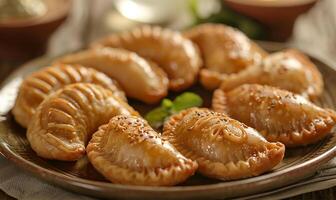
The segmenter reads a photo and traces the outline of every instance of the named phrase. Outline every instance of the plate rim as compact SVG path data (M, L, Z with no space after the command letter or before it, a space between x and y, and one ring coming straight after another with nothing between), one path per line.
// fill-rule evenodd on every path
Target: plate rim
M259 191L266 191L288 185L292 183L297 182L315 173L320 166L336 156L336 145L319 155L302 163L296 164L282 170L265 174L255 177L233 181L214 183L215 184L184 186L175 186L171 187L167 186L141 186L127 185L91 180L82 178L68 174L66 175L54 170L47 169L28 160L10 150L5 142L0 142L0 156L2 156L6 159L14 163L18 167L40 179L61 187L70 190L57 182L63 181L72 186L85 189L89 189L87 194L90 194L90 190L98 189L105 191L110 189L114 190L115 189L127 191L144 192L151 192L155 194L160 193L183 192L198 192L202 191L211 192L229 187L252 183L259 187L263 186L270 183L274 183L274 179L280 177L285 180L283 176L287 179L286 183L279 183ZM39 63L53 58L49 56L43 56L25 63L13 71L0 85L0 91L15 77L26 68L27 68L33 64ZM324 67L328 68L336 73L336 69L318 57L310 54L303 50L302 51L315 61L319 62ZM276 45L275 49L280 49L289 48L286 44L267 42L261 42L267 45L275 44ZM300 169L305 168L307 172L303 173ZM287 176L290 174L296 176L296 178L292 178L294 176ZM287 178L285 177L291 177L291 179ZM255 191L257 192L257 187Z
M254 177L232 181L223 182L212 184L205 185L185 186L145 186L125 185L107 182L96 181L92 180L85 179L75 176L67 176L56 171L51 170L47 169L27 160L20 156L14 153L8 148L6 147L6 143L0 142L0 154L8 160L12 161L19 167L27 171L27 169L35 175L44 179L43 173L44 174L57 175L54 177L60 178L64 178L70 181L75 181L81 184L87 184L87 182L91 183L97 187L99 186L108 187L117 187L120 189L137 190L135 191L148 190L152 191L153 187L157 192L169 192L184 191L205 190L221 188L226 185L239 184L240 181L250 182L257 183L265 181L265 179L269 179L278 177L289 173L293 173L299 170L303 167L308 168L313 168L318 167L323 164L330 160L332 157L336 156L336 146L331 148L322 154L321 154L314 158L307 161L290 167L279 171L261 175Z

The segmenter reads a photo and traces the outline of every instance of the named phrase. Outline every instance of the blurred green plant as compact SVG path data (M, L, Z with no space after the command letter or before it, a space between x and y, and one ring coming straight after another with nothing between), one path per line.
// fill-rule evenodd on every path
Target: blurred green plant
M193 107L197 107L202 106L203 102L202 98L198 95L194 93L190 92L185 92L178 96L172 101L171 100L166 98L162 100L160 106L154 109L148 113L146 114L145 118L153 128L157 128L161 127L166 119L173 114L177 113L185 109Z
M189 8L194 20L193 25L195 25L203 23L220 23L228 25L237 28L246 34L249 38L256 39L265 39L266 35L266 31L264 27L259 23L254 20L247 17L239 14L233 11L227 7L222 2L221 6L221 10L217 13L214 13L209 16L205 18L202 18L198 13L198 0L189 0Z

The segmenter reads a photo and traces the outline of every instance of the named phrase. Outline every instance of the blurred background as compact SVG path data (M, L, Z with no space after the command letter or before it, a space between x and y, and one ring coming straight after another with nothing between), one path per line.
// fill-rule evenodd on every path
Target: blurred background
M0 0L0 59L1 67L11 65L8 70L13 69L21 63L32 58L44 55L53 56L85 47L89 42L108 33L126 30L144 24L154 24L179 30L187 28L197 24L208 22L227 24L238 28L252 39L285 42L331 62L335 62L336 44L336 0L330 0L97 0Z

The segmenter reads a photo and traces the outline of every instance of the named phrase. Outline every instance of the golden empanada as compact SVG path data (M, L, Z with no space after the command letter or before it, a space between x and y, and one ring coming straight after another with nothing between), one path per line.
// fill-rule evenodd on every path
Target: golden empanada
M195 173L198 164L186 158L181 154L168 142L161 139L159 134L152 129L144 119L132 116L120 115L112 118L108 124L101 126L97 132L93 136L87 148L88 157L94 167L110 181L116 183L134 185L144 185L163 186L174 185L182 182Z
M202 24L184 32L184 36L193 41L200 49L204 62L205 67L200 74L200 78L202 85L208 89L214 89L219 87L221 80L221 76L224 74L236 73L255 63L259 63L264 56L268 55L265 51L252 41L247 38L243 33L236 29L224 25L214 24Z
M31 119L36 109L40 104L49 94L66 85L79 82L92 83L100 85L111 90L115 96L127 101L124 92L119 88L117 83L109 78L104 74L93 69L77 65L67 65L61 64L43 68L38 71L33 73L24 79L19 89L18 96L12 111L16 121L22 126L26 128L30 122Z
M231 117L240 121L254 128L264 135L268 141L278 141L283 143L287 146L299 146L311 144L321 139L330 133L336 122L336 115L334 111L321 108L315 105L302 96L294 94L288 91L269 86L265 86L254 84L247 84L238 87L230 91L225 92L219 88L214 92L213 101L213 109L218 112L223 112L227 114Z
M116 96L109 90L98 85L86 83L76 83L64 87L47 97L38 107L28 127L27 136L29 142L33 150L40 156L44 158L69 161L78 159L85 154L85 146L91 137L92 133L96 131L99 126L108 122L111 117L121 114L132 115L139 115L136 111L125 102Z
M169 77L169 88L175 91L179 91L187 88L195 82L200 67L202 62L197 47L190 41L182 36L180 33L158 27L143 26L127 32L119 34L114 34L104 38L92 44L92 47L100 47L104 46L128 49L128 50L133 51L144 57L157 63L159 67L162 67Z
M101 48L97 49L86 50L64 56L56 61L57 62L75 64L81 64L85 66L94 68L106 74L113 79L117 80L126 93L127 96L140 100L147 103L155 103L167 95L168 85L168 79L164 71L155 64L129 51L121 49L105 48Z
M283 144L279 143L272 143L268 142L255 130L235 120L228 117L224 114L211 111L207 109L193 108L182 111L178 114L172 116L164 126L163 137L169 141L172 145L186 157L197 161L199 166L198 171L206 176L226 180L239 179L259 175L270 170L282 161L285 149Z
M280 52L274 53L265 58L261 64L257 64L246 69L236 74L226 76L222 76L222 82L220 88L226 91L230 90L240 85L248 83L253 83L273 86L288 90L297 94L314 99L322 94L323 90L323 83L322 76L314 64L305 55L298 51L293 49L289 49Z

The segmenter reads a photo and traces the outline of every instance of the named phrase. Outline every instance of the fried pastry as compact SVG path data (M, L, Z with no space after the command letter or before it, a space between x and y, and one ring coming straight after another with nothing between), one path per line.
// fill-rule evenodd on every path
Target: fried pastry
M162 67L167 74L169 79L169 89L176 91L180 91L189 87L195 82L200 67L202 62L197 47L190 41L184 38L180 33L158 27L142 26L144 27L137 28L131 31L119 34L114 34L106 37L92 44L92 47L100 47L104 46L127 49L135 52L144 57L157 63L159 67Z
M146 121L138 117L124 115L120 115L112 118L108 124L101 126L97 132L93 136L87 148L88 157L93 166L110 181L114 183L133 185L140 185L163 186L175 185L184 181L189 177L193 175L197 168L197 163L191 160L186 158L181 154L168 142L161 139L160 135L151 128Z
M73 64L81 64L85 66L94 68L106 74L113 79L117 80L126 93L127 96L140 100L147 103L155 103L167 95L168 85L168 80L165 72L152 62L146 60L136 54L126 50L109 48L101 48L86 50L80 52L67 55L55 61L57 62Z
M200 49L204 62L205 67L200 74L200 79L203 86L208 89L215 89L219 87L222 74L227 74L236 73L244 69L253 64L261 62L259 61L268 54L264 50L252 41L247 38L243 33L236 29L224 25L214 24L203 24L186 31L183 35L193 41Z
M267 140L272 142L277 141L282 143L289 147L308 145L316 142L320 140L330 133L336 122L336 116L335 112L329 109L324 109L315 105L302 96L294 94L288 91L269 86L265 86L254 84L247 84L238 87L228 92L218 89L214 92L213 101L213 109L218 112L223 112L227 114L231 117L244 123L258 130Z
M16 121L22 126L26 128L30 122L31 119L36 109L40 104L49 94L66 85L73 83L83 82L88 83L92 83L100 85L111 90L115 96L117 96L127 102L127 100L123 91L121 90L116 82L112 80L104 74L93 69L77 65L67 65L61 64L43 68L38 71L33 73L25 78L19 89L18 96L12 111Z
M211 111L207 109L193 108L182 111L178 114L172 116L164 126L163 137L169 141L172 145L186 157L197 161L199 166L198 171L202 174L209 177L225 180L231 180L244 178L259 175L270 170L282 161L285 149L284 145L278 142L274 143L267 142L257 131L235 120L230 118L224 114Z
M288 49L283 51L272 54L265 58L261 64L252 66L239 73L222 77L222 82L220 87L224 90L230 90L240 85L247 83L253 83L278 87L304 96L311 99L315 99L323 93L323 83L322 76L314 64L307 57L297 50L292 49Z
M139 115L136 111L125 102L116 96L109 90L98 85L86 83L76 83L64 87L47 97L38 107L28 127L27 136L29 142L33 150L40 156L44 158L51 159L68 161L77 160L85 154L85 147L91 136L98 128L99 126L108 122L111 117L121 114L130 115Z

